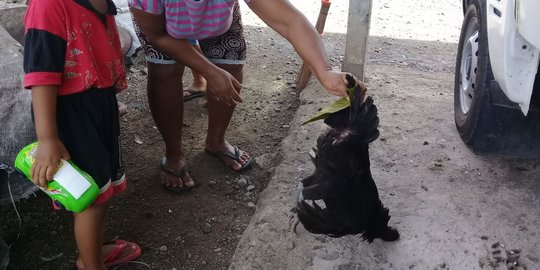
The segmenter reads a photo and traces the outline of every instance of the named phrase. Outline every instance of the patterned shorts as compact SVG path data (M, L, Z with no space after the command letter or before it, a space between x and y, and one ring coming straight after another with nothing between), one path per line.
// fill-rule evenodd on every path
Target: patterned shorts
M246 44L243 29L240 8L237 2L233 11L233 18L231 26L227 32L219 36L198 41L204 55L214 64L230 64L239 65L244 64L246 56ZM173 64L177 62L167 55L159 51L152 46L144 34L139 29L134 21L134 27L143 48L146 60L149 62L157 64ZM192 39L192 44L196 45Z

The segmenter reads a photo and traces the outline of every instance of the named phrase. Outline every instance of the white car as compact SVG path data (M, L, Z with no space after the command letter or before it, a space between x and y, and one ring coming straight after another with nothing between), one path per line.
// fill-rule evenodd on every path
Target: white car
M540 88L540 76L538 72L540 48L540 0L463 0L464 19L459 42L455 74L454 105L455 123L462 139L478 153L492 152L522 156L540 156Z

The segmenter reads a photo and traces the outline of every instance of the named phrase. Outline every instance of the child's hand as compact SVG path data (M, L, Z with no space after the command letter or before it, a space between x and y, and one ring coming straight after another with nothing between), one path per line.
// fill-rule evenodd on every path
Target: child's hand
M40 187L46 188L48 184L47 182L53 180L53 177L57 170L60 164L61 159L67 160L71 159L69 154L62 143L58 138L53 139L39 140L37 150L34 159L30 174L33 182Z
M334 95L345 97L347 96L347 86L348 82L346 78L346 73L342 72L338 72L330 70L324 71L319 77L321 83L325 88L329 92Z

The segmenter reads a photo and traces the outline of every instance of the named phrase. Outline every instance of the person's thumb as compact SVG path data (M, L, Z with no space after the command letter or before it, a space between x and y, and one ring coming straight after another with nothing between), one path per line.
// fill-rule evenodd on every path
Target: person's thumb
M343 82L345 85L346 86L348 85L347 74L348 73L342 73L341 78Z

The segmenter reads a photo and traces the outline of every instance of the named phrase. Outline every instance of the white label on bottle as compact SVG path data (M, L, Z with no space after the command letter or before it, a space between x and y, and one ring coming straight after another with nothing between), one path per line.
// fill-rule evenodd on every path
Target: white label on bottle
M91 183L85 178L66 161L62 159L62 165L56 173L53 178L56 181L68 191L75 199L79 199L90 187Z

